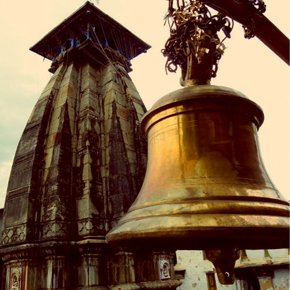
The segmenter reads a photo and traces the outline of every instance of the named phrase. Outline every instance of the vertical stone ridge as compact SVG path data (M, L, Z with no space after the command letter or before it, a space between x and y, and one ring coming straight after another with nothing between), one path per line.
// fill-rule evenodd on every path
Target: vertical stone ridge
M73 162L72 133L74 129L74 124L73 119L75 116L75 108L74 104L78 95L78 81L77 83L78 72L72 64L66 66L66 70L63 78L58 88L58 93L55 97L49 123L47 125L46 138L44 146L44 156L42 169L41 194L41 203L39 239L68 239L74 237L75 227L72 222L75 216L75 209L74 198L72 189L73 171Z
M43 147L45 140L46 129L58 85L61 82L65 68L60 66L56 73L51 79L38 100L25 128L17 148L14 159L9 180L6 198L4 212L2 239L2 245L21 243L35 239L35 235L37 231L35 227L35 222L38 218L37 210L39 205L40 192L43 156Z
M80 77L81 81L80 94L80 104L78 114L77 158L77 169L78 173L76 194L78 225L78 237L104 236L106 232L105 209L103 190L102 163L102 129L103 118L101 97L101 93L99 89L99 84L102 73L102 69L96 68L89 64L87 64L81 68Z
M110 155L109 168L110 173L109 176L110 193L109 200L109 211L111 218L112 224L120 218L126 211L133 201L132 194L134 199L134 197L132 177L130 171L128 157L126 153L126 143L125 143L121 128L121 121L117 114L117 109L116 100L112 104L112 126L109 135L109 157Z
M60 122L57 131L54 136L55 139L50 166L48 169L47 180L43 185L43 189L41 223L41 234L40 238L45 239L57 238L61 239L73 237L74 229L72 223L74 215L74 198L72 194L71 182L72 178L72 159L71 136L68 113L68 106L66 102L61 111L59 116Z

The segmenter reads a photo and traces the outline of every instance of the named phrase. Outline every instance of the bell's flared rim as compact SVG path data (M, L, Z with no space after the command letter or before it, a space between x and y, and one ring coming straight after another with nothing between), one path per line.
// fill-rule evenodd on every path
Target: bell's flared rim
M254 217L250 215L202 215L198 217L190 215L170 215L155 217L148 217L144 219L131 220L119 225L111 230L106 237L108 243L113 246L136 248L136 250L141 249L162 249L187 250L189 249L202 250L213 248L222 248L235 247L241 249L261 249L261 247L269 249L283 248L287 248L289 244L289 221L288 217L280 217L263 215Z

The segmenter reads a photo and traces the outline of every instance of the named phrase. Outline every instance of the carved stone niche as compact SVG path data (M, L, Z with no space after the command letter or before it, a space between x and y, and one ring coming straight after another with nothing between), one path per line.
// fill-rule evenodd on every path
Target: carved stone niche
M135 258L136 283L142 285L148 289L176 289L180 284L181 286L181 281L175 277L174 268L175 263L176 265L176 257L174 252L137 252Z
M24 269L20 266L16 267L10 267L9 270L8 274L9 276L8 285L9 283L8 289L11 290L19 290L23 289L22 284L23 284L25 280L23 279L25 276L25 271L23 271Z

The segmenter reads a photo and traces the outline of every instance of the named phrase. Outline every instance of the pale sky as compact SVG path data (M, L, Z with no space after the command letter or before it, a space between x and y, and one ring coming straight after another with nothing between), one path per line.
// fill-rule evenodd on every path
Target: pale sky
M0 50L0 147L0 207L3 207L12 162L17 145L32 109L51 75L48 71L50 65L48 61L28 49L63 20L75 12L86 1L74 0L49 0L8 1L0 0L0 37L1 41ZM256 38L250 40L244 39L240 23L235 23L234 31L231 39L226 40L227 49L220 62L217 77L212 80L212 84L231 87L245 94L252 100L262 107L265 115L265 121L259 131L259 140L262 157L268 173L273 182L285 198L290 199L290 94L289 67L263 44ZM166 59L162 56L161 51L168 36L168 27L163 25L163 18L166 12L167 0L101 0L92 2L99 8L153 47L146 54L142 54L132 61L133 72L130 74L148 110L153 103L169 92L180 88L179 81L179 73L166 75L164 67ZM265 0L267 7L266 16L281 30L289 37L290 27L290 0Z

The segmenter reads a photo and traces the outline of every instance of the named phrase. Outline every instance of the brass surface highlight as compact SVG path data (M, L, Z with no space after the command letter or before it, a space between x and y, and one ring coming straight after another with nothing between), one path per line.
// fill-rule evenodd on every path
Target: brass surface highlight
M176 249L223 249L228 248L251 249L288 247L289 219L289 205L272 183L265 169L260 155L257 132L263 121L263 114L261 108L240 93L229 88L207 85L200 85L183 88L167 95L157 102L141 121L148 138L148 159L147 170L143 185L136 200L125 215L107 236L108 242L114 245L139 249L147 248Z

